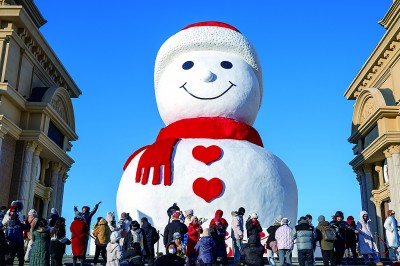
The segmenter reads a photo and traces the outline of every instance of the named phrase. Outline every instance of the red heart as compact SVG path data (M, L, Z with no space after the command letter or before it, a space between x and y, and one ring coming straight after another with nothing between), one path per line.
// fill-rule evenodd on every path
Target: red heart
M204 163L207 165L211 164L211 163L216 161L221 158L222 154L222 149L215 145L213 145L208 147L200 146L193 147L192 154L195 159Z
M215 177L209 180L207 180L203 177L199 177L193 182L193 186L192 186L194 193L198 196L202 198L207 202L209 203L210 202L214 199L222 195L224 189L224 185L223 181L218 178Z

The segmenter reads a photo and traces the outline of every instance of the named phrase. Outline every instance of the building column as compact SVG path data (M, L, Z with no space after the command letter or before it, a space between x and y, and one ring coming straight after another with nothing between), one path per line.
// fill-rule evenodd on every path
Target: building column
M51 171L51 186L52 190L50 204L51 208L57 208L57 192L59 175L61 168L61 164L56 162L52 162Z
M59 207L60 205L60 211L59 209L60 215L61 215L63 204L64 189L66 181L68 177L67 171L66 173L63 174L65 175L63 175L61 184L60 189L61 187L59 197L60 202Z
M42 218L48 219L49 205L51 197L51 188L47 187L46 186L45 192L42 199L43 203L43 209Z
M362 210L367 209L367 203L366 190L365 183L366 185L364 172L362 168L358 168L360 169L355 169L354 172L355 172L357 176L356 178L359 184L360 187L361 203Z
M3 154L2 149L2 144L5 134L6 133L3 133L0 129L0 163L2 160L2 152Z
M42 150L42 148L38 146L35 150L34 153L32 161L32 165L31 178L29 190L28 203L26 210L28 211L33 208L33 204L35 187L36 181L35 183L36 177L37 175L41 173L37 173L37 171L40 171L41 167L40 162L40 158L39 156Z
M66 172L66 169L62 167L59 173L57 184L56 205L58 207L56 207L59 212L59 214L62 212L60 212L62 205L62 193L63 179Z
M365 182L365 187L366 191L365 191L367 199L366 206L362 208L367 208L363 210L368 211L369 217L377 217L376 207L373 201L374 199L372 194L373 186L373 175L371 167L371 165L367 164L365 166L364 164ZM372 219L371 222L371 227L372 233L379 232L376 219Z
M390 208L399 214L400 210L400 193L399 195L400 187L400 145L390 145L384 152L385 157L387 158L388 172L389 176L390 194Z
M30 190L30 186L32 167L33 153L35 150L37 146L37 144L33 142L27 142L25 147L25 151L24 153L22 171L20 184L18 198L20 200L23 202L24 209L23 213L26 215L27 214L29 210L27 210L28 204L28 198Z
M381 208L382 204L382 201L378 200L375 200L374 203L376 208L376 212L377 214L375 223L377 224L377 232L379 236L383 239L384 239L384 233L382 221L382 216L381 218L382 212ZM385 251L385 243L384 243L379 239L375 239L375 240L378 244L378 248L380 252ZM372 218L371 215L370 218Z

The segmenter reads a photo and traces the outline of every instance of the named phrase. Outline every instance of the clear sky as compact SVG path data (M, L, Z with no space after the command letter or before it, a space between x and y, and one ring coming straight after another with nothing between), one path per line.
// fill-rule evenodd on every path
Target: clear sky
M322 214L329 218L336 210L342 210L346 216L352 215L358 218L361 209L359 186L354 173L348 163L353 158L352 145L346 141L350 135L351 123L354 102L345 100L343 94L385 32L378 22L386 13L391 4L392 0L284 1L122 1L54 1L36 0L35 2L48 22L40 30L83 93L78 99L73 99L78 138L69 155L76 161L69 173L64 195L63 214L69 224L73 217L73 205L88 205L93 207L96 202L103 201L96 217L115 210L115 198L124 163L131 153L142 146L153 143L163 123L160 118L155 101L153 77L154 62L158 49L166 39L187 25L195 22L213 20L226 22L238 28L256 47L263 66L264 88L263 103L254 126L259 132L266 148L281 158L290 168L296 180L299 193L299 216L308 213L312 214L316 223L317 216ZM259 212L269 210L267 205L265 210L248 210ZM160 215L166 215L166 210L160 210Z

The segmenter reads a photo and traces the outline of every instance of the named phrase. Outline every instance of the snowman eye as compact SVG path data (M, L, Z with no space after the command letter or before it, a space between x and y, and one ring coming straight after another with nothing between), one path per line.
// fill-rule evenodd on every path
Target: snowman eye
M182 67L184 70L188 70L192 68L194 65L195 64L191 61L185 61L187 62L183 63Z
M231 69L233 66L231 62L227 61L222 61L220 65L221 65L222 68L227 69Z

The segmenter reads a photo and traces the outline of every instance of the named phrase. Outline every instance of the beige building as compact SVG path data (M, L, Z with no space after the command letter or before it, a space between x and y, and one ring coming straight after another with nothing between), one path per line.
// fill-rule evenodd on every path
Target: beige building
M350 163L357 176L360 187L362 208L370 214L373 225L373 231L378 233L381 238L385 238L383 223L386 217L387 210L391 209L400 214L400 88L400 0L394 0L390 8L379 24L383 26L387 31L354 79L344 95L349 100L355 100L352 122L352 130L349 142L354 144L353 150L355 157ZM382 242L379 250L385 249Z
M40 216L46 217L53 206L61 212L63 197L64 185L67 179L69 170L74 161L67 153L72 147L71 142L77 140L78 136L75 131L75 124L74 113L71 98L78 98L81 92L39 30L46 22L32 0L0 0L0 205L8 205L14 200L22 200L24 204L24 215L32 208L36 208Z

